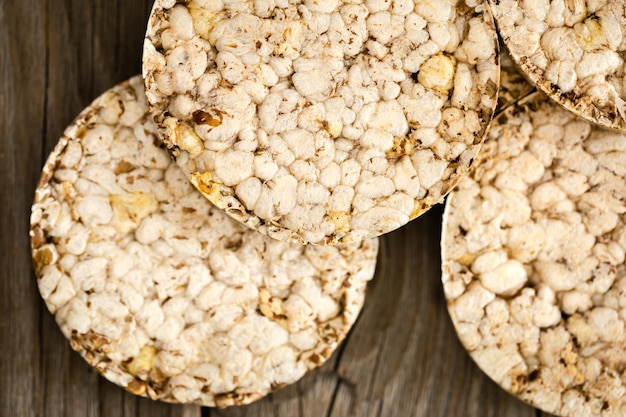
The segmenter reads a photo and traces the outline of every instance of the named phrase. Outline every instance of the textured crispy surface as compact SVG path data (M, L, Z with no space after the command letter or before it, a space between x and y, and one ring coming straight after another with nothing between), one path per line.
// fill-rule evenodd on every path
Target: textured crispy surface
M267 238L238 224L215 208L195 190L165 150L157 147L156 128L149 117L141 79L136 77L104 94L82 113L66 131L46 163L31 212L31 246L40 293L74 349L108 379L134 393L165 401L223 406L248 403L300 378L306 371L324 362L350 329L362 306L367 282L374 272L378 242L370 239L358 244L323 248L296 246Z
M299 243L334 244L356 241L395 230L440 201L467 170L478 150L495 105L499 80L497 42L493 19L481 2L414 1L277 1L176 1L156 0L147 32L143 63L149 102L154 108L167 145L184 171L209 200L240 222L275 238Z
M490 4L498 25L499 32L516 62L531 81L553 99L574 113L602 126L626 131L626 92L624 88L624 58L626 50L623 31L626 26L626 10L623 1L591 0L559 0L555 1L539 0L491 0Z
M449 311L461 341L482 370L509 392L545 411L564 416L623 416L626 411L626 383L624 379L626 336L625 266L626 230L624 219L626 195L626 135L598 128L560 108L541 93L535 93L497 117L486 140L480 163L449 197L446 208L442 240L443 280Z

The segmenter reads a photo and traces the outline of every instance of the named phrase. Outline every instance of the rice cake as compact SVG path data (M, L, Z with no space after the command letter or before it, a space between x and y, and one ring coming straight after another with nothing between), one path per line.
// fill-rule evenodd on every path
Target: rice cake
M79 115L67 130L46 162L31 213L31 246L40 294L73 348L104 377L135 394L169 402L190 403L219 407L249 403L284 385L297 381L306 371L323 363L346 335L362 307L367 281L373 277L378 245L377 239L336 247L307 247L276 241L244 227L213 207L191 184L166 151L158 146L155 127L149 115L142 79L137 77L106 92Z
M499 70L497 38L492 16L483 2L434 0L415 2L410 0L258 1L157 0L151 13L144 47L143 66L147 94L165 143L192 182L213 203L240 222L273 238L299 243L334 244L353 242L395 230L442 200L469 167L479 148L496 105Z
M626 7L624 1L546 0L490 0L490 4L503 40L510 50L513 57L527 77L539 88L570 111L602 126L626 131L626 90L624 64L626 49L624 34L626 27Z
M623 328L626 317L626 267L625 263L626 233L624 214L626 210L626 135L597 127L559 107L541 93L536 93L496 117L485 142L477 168L448 196L442 236L443 285L449 312L461 341L479 367L503 388L536 407L555 415L583 417L593 416L614 417L626 415L626 333Z

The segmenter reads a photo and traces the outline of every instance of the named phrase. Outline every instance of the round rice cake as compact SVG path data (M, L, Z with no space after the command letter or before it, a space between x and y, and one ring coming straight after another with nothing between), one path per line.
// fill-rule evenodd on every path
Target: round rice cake
M626 181L626 135L597 127L559 107L541 93L536 93L496 117L486 140L476 169L449 195L445 211L442 240L443 284L449 312L461 341L479 367L503 388L536 407L555 415L583 417L591 416L614 417L626 415L626 267L624 263L626 246Z
M586 119L603 126L626 131L626 81L624 69L624 58L626 54L626 40L624 36L626 27L626 3L616 0L559 0L555 1L541 0L489 0L501 36L515 60L527 77L538 87L565 108Z
M496 105L499 76L498 44L493 19L485 4L479 1L413 0L245 1L157 0L151 13L144 47L143 66L147 94L165 143L194 185L213 203L240 222L273 238L304 244L333 244L353 242L395 230L442 200L468 169L477 152Z
M242 226L211 205L193 186L165 150L159 147L154 124L148 114L142 79L137 77L106 92L79 115L65 133L45 164L32 209L31 244L39 291L72 347L105 377L133 393L168 402L191 403L219 407L249 403L282 386L296 381L308 370L323 363L349 331L363 304L367 281L373 277L378 245L377 239L336 247L301 246L273 240Z

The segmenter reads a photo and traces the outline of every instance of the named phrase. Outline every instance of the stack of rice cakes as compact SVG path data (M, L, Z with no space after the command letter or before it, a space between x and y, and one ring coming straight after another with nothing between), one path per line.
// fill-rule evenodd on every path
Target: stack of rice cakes
M248 403L285 384L296 381L307 369L321 364L345 336L362 306L366 282L374 274L378 235L397 228L439 201L470 167L495 107L499 72L495 26L483 4L414 3L350 2L283 4L256 2L156 1L150 18L144 56L144 77L150 109L136 78L109 91L84 111L68 129L47 162L36 194L31 223L33 255L41 294L72 346L105 377L137 394L167 401L222 406ZM183 170L175 168L159 145L162 141ZM189 189L192 183L217 206L213 206ZM219 212L218 208L251 228L242 227ZM387 34L386 20L394 21L394 30ZM254 231L259 231L284 241L271 240ZM340 245L311 247L300 243Z
M105 93L77 118L48 159L33 207L31 238L40 292L72 345L104 376L134 393L166 401L223 406L248 403L302 376L305 371L322 363L346 334L363 304L366 283L374 273L377 244L375 237L400 227L443 199L475 163L474 172L451 197L445 215L442 249L444 289L459 337L481 368L504 388L537 407L562 415L623 415L620 348L623 344L620 293L624 247L621 236L622 170L626 164L622 135L590 126L536 94L521 100L532 88L515 69L515 60L526 77L578 114L602 125L621 128L622 36L622 12L611 2L549 4L492 3L505 43L512 48L512 59L504 58L502 79L495 28L487 3L473 2L386 0L316 2L258 1L156 0L150 19L144 49L144 91L137 77ZM573 81L564 55L582 48L586 63ZM501 111L482 154L476 157L497 102ZM553 46L560 35L579 42L561 52ZM553 236L573 237L581 239L567 252ZM517 49L528 38L534 64ZM534 13L517 12L507 21L506 12L518 8ZM591 64L603 71L582 75ZM495 200L479 202L483 191ZM542 134L549 144L533 138ZM178 167L168 159L165 146Z

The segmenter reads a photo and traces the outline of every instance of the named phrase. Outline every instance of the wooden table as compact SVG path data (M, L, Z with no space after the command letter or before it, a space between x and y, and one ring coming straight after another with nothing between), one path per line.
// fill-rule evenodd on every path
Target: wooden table
M72 351L40 299L30 261L28 234L30 206L42 163L67 124L100 93L139 72L144 28L151 4L150 0L0 0L0 234L1 238L0 271L0 417L73 416L151 416L344 417L348 416L509 417L539 416L543 415L504 392L478 370L458 341L446 310L440 279L439 235L442 207L438 207L406 227L383 237L376 277L370 287L364 311L348 339L328 363L302 380L250 406L223 410L164 404L133 396L103 379Z

